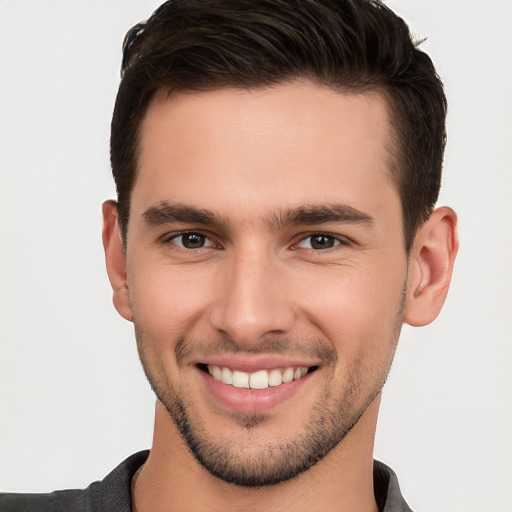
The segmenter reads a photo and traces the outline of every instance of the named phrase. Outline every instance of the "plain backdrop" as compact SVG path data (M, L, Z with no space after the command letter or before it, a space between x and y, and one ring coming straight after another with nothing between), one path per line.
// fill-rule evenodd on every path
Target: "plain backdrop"
M118 82L122 40L127 29L149 15L159 2L118 0L0 0L0 489L15 491L48 491L56 488L81 487L102 477L130 453L151 446L154 399L138 362L132 325L119 318L113 307L102 255L100 206L103 199L115 197L108 156L109 123ZM461 247L449 297L440 318L430 327L404 330L392 373L385 388L376 444L376 456L396 469L407 501L418 512L511 512L512 504L512 2L507 0L394 0L389 2L410 24L416 38L428 38L422 45L431 55L445 82L449 103L449 139L445 163L444 187L440 202L454 207L459 214Z

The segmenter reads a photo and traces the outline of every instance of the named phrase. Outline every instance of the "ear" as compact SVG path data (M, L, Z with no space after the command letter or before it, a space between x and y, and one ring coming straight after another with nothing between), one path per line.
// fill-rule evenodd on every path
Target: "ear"
M451 279L454 261L458 250L457 217L454 211L446 206L435 210L430 216L428 220L420 229L416 235L410 255L408 288L404 313L404 322L413 326L423 326L432 322L439 314L446 298Z
M127 282L126 259L119 227L118 218L117 204L114 200L104 201L102 206L103 222L103 226L102 237L105 254L107 271L113 291L113 302L116 309L122 317L132 322L133 316Z

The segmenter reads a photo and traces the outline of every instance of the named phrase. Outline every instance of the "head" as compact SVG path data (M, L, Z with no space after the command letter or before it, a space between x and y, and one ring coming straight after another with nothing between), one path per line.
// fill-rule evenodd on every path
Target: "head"
M405 247L409 250L416 231L431 214L439 193L445 138L446 101L442 85L428 56L417 48L404 21L378 1L372 0L266 0L255 2L248 0L184 0L165 2L148 21L132 28L125 38L121 81L113 115L111 138L111 162L118 193L119 222L125 241L130 217L130 197L137 174L141 124L150 102L159 91L169 95L177 92L208 91L230 88L253 89L300 80L326 86L338 92L380 91L385 97L391 121L389 171L401 198Z
M403 321L421 326L435 319L446 296L456 245L454 212L432 209L438 195L444 139L445 99L430 59L413 46L405 23L378 2L291 0L254 1L184 0L165 3L146 24L134 27L126 37L123 73L112 122L112 165L119 196L118 206L108 202L104 207L107 264L118 312L134 322L141 361L161 406L157 407L168 434L178 429L194 457L215 476L243 486L276 484L301 474L344 444L354 460L369 452L381 390L389 370Z

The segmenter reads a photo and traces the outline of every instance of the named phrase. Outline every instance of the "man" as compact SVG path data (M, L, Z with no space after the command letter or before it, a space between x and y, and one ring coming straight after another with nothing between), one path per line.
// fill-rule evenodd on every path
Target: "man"
M103 205L106 262L118 313L134 323L141 362L158 399L152 451L133 455L104 479L83 491L63 491L47 495L5 495L0 502L3 510L259 510L410 510L401 495L396 477L385 465L373 461L372 451L381 391L390 367L402 324L425 325L436 319L446 297L457 247L456 216L450 208L434 209L439 189L445 134L446 99L430 59L412 44L406 24L380 3L358 1L183 1L166 3L145 23L132 28L125 41L122 77L112 122L111 161L119 199Z

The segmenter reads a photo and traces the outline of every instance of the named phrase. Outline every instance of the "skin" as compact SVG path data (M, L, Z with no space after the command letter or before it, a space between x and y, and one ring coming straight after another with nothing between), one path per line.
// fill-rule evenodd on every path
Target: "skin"
M399 195L389 176L390 126L385 98L377 92L343 94L308 83L294 83L263 90L231 90L155 97L142 124L139 171L132 194L125 252L119 234L115 202L104 203L104 241L109 275L114 291L114 304L123 317L134 322L142 364L157 396L154 441L150 456L132 487L136 510L284 510L376 510L372 477L372 451L381 389L390 368L402 323L425 325L437 317L446 296L457 246L456 215L448 207L436 210L417 235L410 255L405 252ZM211 386L212 378L197 366L202 363L251 370L301 365L317 368L293 386L259 391L236 390L224 384ZM251 487L231 483L243 469L254 483L289 478L279 485ZM184 440L184 424L195 437L195 457ZM305 454L316 453L302 468L297 460ZM200 242L195 248L186 247L190 240ZM306 437L321 442L303 442Z

